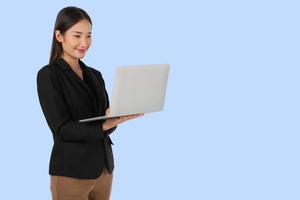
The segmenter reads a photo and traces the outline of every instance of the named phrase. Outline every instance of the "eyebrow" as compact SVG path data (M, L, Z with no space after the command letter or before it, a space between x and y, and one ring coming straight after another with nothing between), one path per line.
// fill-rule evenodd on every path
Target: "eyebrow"
M75 33L82 34L84 32L76 31L72 31ZM88 32L88 34L91 34L93 32Z

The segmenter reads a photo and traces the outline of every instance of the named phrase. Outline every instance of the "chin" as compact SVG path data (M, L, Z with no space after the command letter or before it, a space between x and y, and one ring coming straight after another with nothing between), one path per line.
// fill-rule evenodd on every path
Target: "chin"
M75 55L74 57L78 59L82 59L85 55L86 54L82 55Z

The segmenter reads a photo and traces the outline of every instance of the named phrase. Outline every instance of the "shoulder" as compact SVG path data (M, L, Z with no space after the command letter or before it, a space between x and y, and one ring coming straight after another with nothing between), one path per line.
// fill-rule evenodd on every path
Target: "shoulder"
M101 72L98 70L92 67L86 66L88 70L89 71L94 75L95 75L97 79L98 79L102 82L104 82L104 80Z
M37 73L37 78L36 76L37 83L38 85L42 85L49 84L54 85L58 84L58 75L55 68L56 68L56 66L52 64L48 64L39 69L39 71Z
M54 70L55 66L51 64L47 64L49 65L46 65L39 69L38 73L37 74L37 78L39 78L47 76L51 76L51 77L55 75Z
M94 73L95 74L99 76L101 76L102 79L102 75L100 71L92 67L87 66L87 69Z

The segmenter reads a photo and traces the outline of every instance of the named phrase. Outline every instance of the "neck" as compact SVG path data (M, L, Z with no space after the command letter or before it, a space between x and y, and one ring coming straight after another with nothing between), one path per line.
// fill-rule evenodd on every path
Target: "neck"
M63 56L62 54L62 58L71 66L71 68L75 70L80 69L79 60L80 59L70 57L70 56L64 54Z

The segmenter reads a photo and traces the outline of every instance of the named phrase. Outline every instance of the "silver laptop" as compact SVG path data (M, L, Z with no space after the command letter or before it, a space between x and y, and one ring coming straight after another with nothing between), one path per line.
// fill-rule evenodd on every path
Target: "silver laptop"
M79 120L79 122L86 122L90 121L99 120L134 114L155 112L163 110L169 71L169 64L154 64L152 65L138 65L117 67L116 70L114 86L111 100L110 113L109 115L90 118L84 119Z

